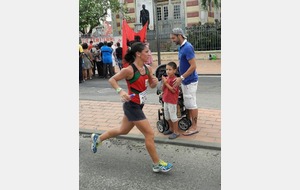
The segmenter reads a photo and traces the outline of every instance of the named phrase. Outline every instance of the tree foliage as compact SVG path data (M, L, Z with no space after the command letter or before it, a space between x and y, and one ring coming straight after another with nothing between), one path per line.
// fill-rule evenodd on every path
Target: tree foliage
M99 19L101 20L105 20L105 18L107 15L107 10L110 9L112 13L119 13L123 14L127 13L127 8L117 0L80 0L79 5L79 31L83 33L85 33L85 28L90 27L90 30L86 32L91 34L92 29L100 24Z

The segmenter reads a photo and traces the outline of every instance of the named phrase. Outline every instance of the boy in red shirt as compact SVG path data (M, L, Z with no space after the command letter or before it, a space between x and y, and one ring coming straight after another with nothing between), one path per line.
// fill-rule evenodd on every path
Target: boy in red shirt
M164 115L169 125L169 130L163 133L166 135L170 134L169 139L174 139L180 136L178 129L177 105L178 101L179 91L179 86L175 87L173 86L173 82L176 78L175 74L177 70L177 66L175 62L169 62L166 66L166 72L168 76L166 77L162 76L162 80L163 84L162 89L163 90L162 99L164 103Z

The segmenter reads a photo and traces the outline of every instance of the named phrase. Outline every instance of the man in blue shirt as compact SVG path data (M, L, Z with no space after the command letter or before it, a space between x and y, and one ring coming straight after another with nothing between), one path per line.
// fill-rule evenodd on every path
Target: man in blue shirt
M174 83L175 86L179 86L181 84L183 94L184 104L187 110L192 122L192 126L188 130L183 133L183 135L188 136L198 133L197 126L198 108L196 100L196 96L198 81L198 75L196 71L196 62L194 49L192 45L185 39L187 38L181 28L174 28L170 36L172 42L176 43L176 45L180 45L178 54L179 62L179 69L180 77L177 77Z
M101 48L101 53L103 65L103 77L105 78L109 78L108 75L108 71L110 76L111 78L114 74L113 65L112 66L113 61L112 58L113 50L110 46L109 48L107 41L104 41L104 45Z

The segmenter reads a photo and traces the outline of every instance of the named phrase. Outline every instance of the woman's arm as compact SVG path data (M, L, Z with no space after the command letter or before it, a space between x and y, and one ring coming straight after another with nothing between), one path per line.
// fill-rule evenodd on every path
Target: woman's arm
M132 77L133 73L133 71L131 67L126 67L116 74L109 79L109 82L113 88L114 88L121 98L122 101L129 101L130 99L130 97L127 92L120 87L118 83L118 81L125 79L128 79Z
M147 77L149 77L148 81L149 85L151 88L155 88L157 85L158 81L157 77L154 76L152 69L152 67L148 65L145 66L148 68L149 72L149 76Z

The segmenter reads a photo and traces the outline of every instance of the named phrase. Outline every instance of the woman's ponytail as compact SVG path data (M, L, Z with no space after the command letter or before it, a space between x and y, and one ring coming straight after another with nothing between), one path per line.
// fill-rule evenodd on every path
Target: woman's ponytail
M130 48L129 46L127 53L124 57L125 61L126 61L131 64L132 63L134 62L136 57L135 58L135 53L138 52L142 52L144 50L145 46L145 44L141 42L134 42L131 46Z

